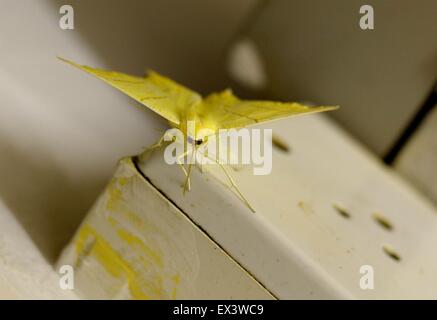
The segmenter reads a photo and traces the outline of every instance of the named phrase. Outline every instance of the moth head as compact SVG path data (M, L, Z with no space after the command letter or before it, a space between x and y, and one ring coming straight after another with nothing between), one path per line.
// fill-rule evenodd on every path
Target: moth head
M190 136L188 136L188 140L187 138L189 144L193 144L197 146L198 146L204 143L206 140L202 138L196 137L198 138L194 138Z
M208 140L208 136L210 136L214 134L214 130L208 128L202 125L203 123L200 121L187 121L187 122L183 128L182 126L182 130L185 130L186 137L189 144L193 144L197 146L202 144Z

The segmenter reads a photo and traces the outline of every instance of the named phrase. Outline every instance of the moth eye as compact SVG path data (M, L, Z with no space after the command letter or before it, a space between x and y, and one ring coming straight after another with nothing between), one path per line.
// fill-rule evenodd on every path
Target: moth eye
M196 145L199 145L203 143L203 141L201 140L196 140Z

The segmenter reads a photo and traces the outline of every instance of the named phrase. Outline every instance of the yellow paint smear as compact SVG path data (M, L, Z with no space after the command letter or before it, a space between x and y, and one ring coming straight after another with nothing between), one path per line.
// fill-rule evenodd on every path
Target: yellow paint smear
M132 252L137 264L124 258L101 236L90 226L85 224L81 228L75 240L75 245L78 257L83 259L90 255L99 262L110 275L118 279L125 278L132 298L141 300L148 299L170 299L169 294L171 291L171 298L176 298L177 286L179 283L179 275L173 276L173 285L168 294L165 289L163 275L155 270L151 274L150 270L163 267L162 257L146 246L141 240L122 229L118 230L118 234L123 241L128 244L127 248ZM93 242L91 250L86 246L90 243L90 238Z
M124 189L131 187L133 180L129 177L116 177L107 185L106 196L101 210L109 214L104 216L109 233L105 232L105 238L89 224L82 225L74 241L79 264L84 259L92 257L98 261L110 275L118 279L123 279L127 282L130 293L133 299L163 299L176 298L180 280L180 274L166 274L162 253L147 245L139 236L135 235L123 226L127 223L141 233L149 231L154 228L147 225L143 219L134 212L124 197ZM106 239L111 233L118 248L116 248Z

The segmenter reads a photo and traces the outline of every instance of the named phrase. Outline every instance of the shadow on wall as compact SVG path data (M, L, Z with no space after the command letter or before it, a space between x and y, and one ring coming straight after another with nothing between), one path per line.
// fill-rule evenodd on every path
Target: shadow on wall
M203 93L224 88L228 82L224 66L224 54L231 38L240 29L245 17L257 0L216 0L212 1L196 0L173 0L147 1L141 0L97 0L89 1L77 0L68 2L74 7L75 19L75 28L105 63L114 70L135 74L140 74L148 68L158 71ZM51 0L55 6L62 6L66 1Z
M91 206L95 199L95 195L99 193L105 181L90 179L85 180L80 183L72 182L46 153L42 153L37 150L20 150L8 143L4 136L0 136L0 152L1 156L0 167L0 194L2 199L11 210L45 257L50 262L54 262L62 248L70 239L83 217L83 213ZM35 154L31 158L29 154Z

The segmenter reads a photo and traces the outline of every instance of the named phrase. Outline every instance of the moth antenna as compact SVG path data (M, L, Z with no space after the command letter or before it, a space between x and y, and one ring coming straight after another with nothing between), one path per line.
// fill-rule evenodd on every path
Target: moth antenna
M147 157L147 156L149 153L154 151L154 149L161 147L163 143L166 133L164 133L157 142L152 145L148 147L143 148L143 152L141 157Z

